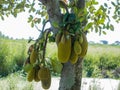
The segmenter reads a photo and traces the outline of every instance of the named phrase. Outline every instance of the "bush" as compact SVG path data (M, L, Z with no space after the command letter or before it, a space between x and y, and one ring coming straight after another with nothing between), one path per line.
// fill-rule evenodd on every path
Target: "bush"
M1 76L6 76L10 73L20 70L21 70L26 57L26 53L25 55L26 51L26 47L27 43L25 46L25 43L21 43L17 41L13 40L4 39L0 39L1 43L0 41L0 76L3 77Z
M89 45L87 56L86 56L83 64L83 68L84 76L91 77L106 77L115 78L119 78L113 75L115 74L111 73L117 68L120 67L120 46L103 45Z

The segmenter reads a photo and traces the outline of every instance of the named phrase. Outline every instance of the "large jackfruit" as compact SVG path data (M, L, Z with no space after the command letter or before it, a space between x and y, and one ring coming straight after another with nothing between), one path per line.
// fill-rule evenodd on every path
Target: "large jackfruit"
M41 68L38 73L38 77L40 78L42 85L43 88L45 89L49 89L51 84L51 74L49 69L44 67L41 67Z
M83 40L82 45L81 43L82 50L81 54L79 54L80 57L84 57L86 55L88 47L88 42L85 34L83 33L82 32Z
M35 63L38 57L38 52L36 50L32 50L30 57L30 63L33 64Z
M74 47L74 51L77 55L80 54L81 54L82 50L81 46L79 42L80 41L75 40L74 45L73 49Z
M30 83L34 78L35 74L35 69L33 68L28 72L27 79Z
M67 37L68 34L64 35L64 33L61 38L61 40L58 45L58 58L61 63L66 63L68 60L70 56L71 52L71 37L69 37L71 36Z
M69 59L72 64L75 64L76 63L78 59L78 55L76 54L74 50L72 50L71 54L70 59Z

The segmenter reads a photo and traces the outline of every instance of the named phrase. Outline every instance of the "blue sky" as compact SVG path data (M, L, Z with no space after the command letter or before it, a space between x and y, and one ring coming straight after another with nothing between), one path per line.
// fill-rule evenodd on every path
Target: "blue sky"
M22 38L29 39L27 38L31 37L35 39L39 36L39 31L35 28L31 28L31 27L29 23L27 23L28 14L24 12L25 13L20 13L17 18L15 18L12 16L8 17L10 18L5 18L5 19L3 22L1 19L0 24L0 31L7 36L14 38L14 39L18 38ZM97 34L93 32L92 32L87 35L88 41L100 42L98 41L102 40L106 40L110 43L112 43L116 41L120 41L120 31L119 27L120 25L117 23L113 21L112 24L114 25L115 29L114 31L107 30L107 35L103 35L99 36L99 34ZM41 28L41 24L40 27L38 28Z

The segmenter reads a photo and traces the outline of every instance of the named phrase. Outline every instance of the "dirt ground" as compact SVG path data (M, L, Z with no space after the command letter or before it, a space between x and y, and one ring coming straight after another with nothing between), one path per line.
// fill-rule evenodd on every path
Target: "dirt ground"
M118 88L118 84L120 84L120 80L108 79L99 79L87 78L83 78L82 81L82 85L81 90L120 90ZM51 87L50 86L49 90L58 90L60 78L56 77L54 77L52 78ZM35 82L34 85L34 90L45 90L41 87L41 83L40 82L38 83Z

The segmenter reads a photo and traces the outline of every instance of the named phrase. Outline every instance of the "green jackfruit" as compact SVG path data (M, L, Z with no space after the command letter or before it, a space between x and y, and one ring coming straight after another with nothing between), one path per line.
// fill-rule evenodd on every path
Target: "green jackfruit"
M84 57L86 55L88 47L88 42L85 34L83 33L82 32L83 40L82 45L81 43L82 50L81 54L79 54L80 57Z
M80 43L76 40L74 43L73 49L74 47L74 51L77 55L80 54L81 54L82 50Z
M66 63L68 60L70 56L71 52L71 37L69 35L69 38L65 37L67 36L63 34L61 40L58 45L58 58L61 63Z
M36 50L32 50L30 57L30 63L33 64L35 63L38 57L38 52Z

